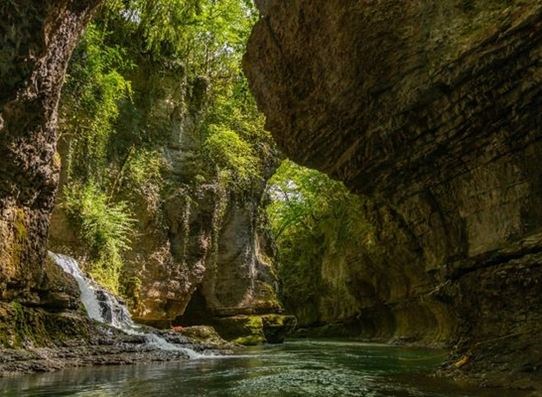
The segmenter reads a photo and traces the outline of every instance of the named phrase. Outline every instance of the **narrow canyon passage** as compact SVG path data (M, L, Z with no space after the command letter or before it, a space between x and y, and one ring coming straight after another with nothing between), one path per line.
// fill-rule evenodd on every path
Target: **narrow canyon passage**
M9 395L149 394L149 381L159 379L153 390L164 395L181 389L188 395L308 395L439 396L536 395L542 391L542 160L542 0L450 0L437 3L345 0L103 0L25 0L0 4L0 294L0 389ZM6 381L3 376L59 370L58 374L18 376ZM115 364L111 369L73 368Z

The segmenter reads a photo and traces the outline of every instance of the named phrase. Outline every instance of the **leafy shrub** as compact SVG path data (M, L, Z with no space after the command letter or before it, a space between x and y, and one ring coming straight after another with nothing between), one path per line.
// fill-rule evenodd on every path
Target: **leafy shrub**
M251 145L244 140L234 131L221 126L211 125L209 129L211 133L207 138L204 144L204 149L207 156L213 164L215 164L218 168L230 171L237 179L241 183L246 183L253 177L258 175L259 171L259 159L255 156Z
M78 224L82 240L89 246L93 255L89 272L98 282L114 291L118 292L120 270L123 264L122 259L122 252L130 248L130 238L133 233L134 220L126 202L110 203L104 192L95 183L91 182L86 184L72 184L65 187L64 192L64 201L63 205L67 213Z
M130 97L131 91L131 83L124 78L121 72L132 68L132 64L125 60L125 53L121 47L106 45L107 34L92 23L88 28L75 54L70 68L61 109L62 122L60 126L62 135L70 141L69 173L99 179L106 165L109 139L113 131L113 126L119 115L119 102Z
M134 154L130 156L127 162L127 171L126 171L128 183L134 188L145 186L149 184L160 184L162 180L162 172L164 165L164 160L161 154L155 150L150 150L142 149L140 150L134 150Z

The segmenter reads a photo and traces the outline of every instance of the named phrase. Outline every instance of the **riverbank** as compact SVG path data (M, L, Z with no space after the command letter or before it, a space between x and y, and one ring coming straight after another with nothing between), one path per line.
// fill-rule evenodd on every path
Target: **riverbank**
M115 366L69 369L52 373L16 377L0 380L5 396L79 395L84 394L107 396L129 395L134 397L143 396L169 396L173 395L194 396L308 396L323 395L328 396L415 397L493 397L497 396L512 397L529 396L526 392L497 389L486 389L459 385L448 379L431 376L443 358L443 352L419 348L377 345L349 341L327 340L293 340L280 345L265 345L246 348L239 354L211 357L198 360L179 360L167 363L146 363L130 366Z
M96 366L119 366L143 363L177 361L223 354L230 354L235 346L219 337L211 327L192 327L186 328L179 332L151 330L146 334L132 335L96 322L90 340L73 339L62 342L59 346L49 347L34 347L15 349L0 349L0 378L26 374L57 371L63 369ZM148 335L155 335L155 338Z
M435 371L435 377L451 379L456 382L470 385L474 387L493 388L508 390L524 390L534 392L536 396L542 396L542 381L540 377L540 367L535 364L523 366L521 371L510 371L510 364L519 358L514 348L504 352L497 339L492 341L493 347L488 349L485 355L475 354L459 344L425 341L409 338L368 338L360 337L361 332L358 324L348 323L334 323L300 328L295 331L295 337L301 340L306 339L331 339L338 338L355 342L410 348L421 348L444 352L440 365ZM510 357L497 364L494 359L498 355Z

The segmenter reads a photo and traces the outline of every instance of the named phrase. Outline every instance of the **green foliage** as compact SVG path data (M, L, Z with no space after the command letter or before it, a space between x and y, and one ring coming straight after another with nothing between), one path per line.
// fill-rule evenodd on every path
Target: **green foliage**
M218 181L224 197L234 188L245 192L262 179L263 164L273 152L272 140L263 129L264 119L258 111L241 70L241 60L250 30L257 17L252 0L109 0L86 32L72 59L61 105L61 149L63 153L64 187L61 197L83 239L91 249L90 268L94 277L117 291L119 283L118 278L130 246L129 237L137 227L132 220L133 215L124 201L136 202L135 211L148 210L143 216L161 220L162 196L185 185L191 186ZM169 145L183 145L184 141L172 142L172 135L186 133L190 135L189 161L195 176L190 176L190 172L165 175L171 168L165 159L163 148ZM218 203L217 208L226 204Z
M80 45L75 54L70 69L61 110L62 123L61 130L64 139L69 139L72 150L68 165L70 172L74 172L80 176L100 176L106 166L106 158L110 134L113 130L114 124L119 114L119 102L128 99L131 92L131 85L120 72L130 69L132 65L125 59L125 52L119 46L110 46L106 44L107 33L100 29L95 25L90 25L87 30Z
M226 128L222 125L212 125L208 128L211 132L205 142L204 147L206 153L211 162L223 170L226 170L237 177L241 183L258 174L258 159L254 154L252 147L234 131Z
M127 24L135 31L144 38L143 47L155 58L161 61L172 61L183 60L189 76L206 76L217 82L224 76L239 72L240 66L239 60L243 53L248 34L257 16L250 0L157 0L153 1L143 0L118 1L110 1L109 9L116 15L122 15Z
M266 161L276 155L272 138L264 128L264 117L257 109L255 102L249 91L246 79L242 75L234 78L229 87L213 98L212 106L208 107L200 126L202 135L205 139L203 147L205 155L203 159L206 164L218 170L223 179L227 179L229 188L239 190L248 190L253 183L257 183L261 181Z
M267 210L277 245L279 257L279 275L283 285L282 295L286 305L292 307L314 303L321 291L320 268L323 258L338 262L351 251L370 249L373 244L373 230L365 215L363 200L358 196L351 194L342 183L332 180L320 172L298 166L289 161L284 161L269 183L269 192L272 200Z
M119 276L122 265L122 253L130 247L130 238L133 233L134 220L131 215L128 204L124 202L110 203L103 191L93 182L84 185L72 184L65 187L64 192L64 205L67 213L79 224L81 236L93 253L93 259L89 271L98 282L116 292L119 286Z
M109 155L111 138L115 130L115 125L120 113L120 103L129 100L132 91L130 82L122 75L132 69L133 65L121 46L108 44L109 31L95 22L89 26L74 56L68 72L68 77L60 110L61 116L61 141L68 144L68 153L63 162L67 170L67 185L63 188L64 207L78 229L81 237L88 246L91 252L89 271L97 281L114 291L118 291L120 270L122 266L122 253L129 248L129 237L132 233L133 221L127 204L121 201L115 203L111 201L109 190L114 189L117 178L111 166Z
M160 187L163 182L163 170L165 165L165 161L162 155L159 151L142 148L138 149L132 148L129 153L126 160L125 167L123 171L122 180L124 190L128 192L136 192L145 196L159 193Z
M286 159L269 182L269 189L272 201L268 208L268 212L277 241L289 239L291 235L300 232L312 232L323 236L326 240L328 252L340 254L343 250L342 244L351 244L351 236L360 236L367 239L370 235L370 228L364 217L363 201L359 196L351 194L341 182L335 181L318 171L299 166Z
M263 131L263 117L257 110L241 68L241 60L251 28L258 16L251 1L227 0L161 0L150 2L143 0L132 0L127 2L112 2L110 8L117 15L124 15L124 25L128 32L136 32L142 39L140 46L149 52L150 57L173 68L182 62L184 75L193 83L193 91L189 106L194 107L195 102L205 101L205 106L199 108L201 112L198 126L202 141L201 165L209 175L215 175L229 181L232 186L243 189L249 187L252 181L259 179L259 157L269 154L270 140ZM198 82L207 81L203 99L201 89L196 87Z
M249 91L247 82L241 71L241 60L250 31L258 15L251 0L161 0L150 2L146 0L111 0L108 4L108 19L120 29L114 36L135 59L140 58L143 50L147 66L151 68L148 85L135 113L131 119L138 119L145 112L143 124L139 126L141 139L149 139L156 144L159 138L148 133L163 130L162 136L170 131L166 126L177 116L159 112L158 99L166 99L172 109L188 109L197 119L197 129L200 133L201 155L199 159L199 167L204 170L207 179L218 177L237 189L248 189L253 181L261 180L258 160L271 154L272 141L263 128L264 121ZM183 85L185 77L188 83L186 98L168 88L166 94L161 86ZM166 82L163 77L164 72L177 74L179 81ZM161 69L158 80L152 72L158 65ZM236 160L241 145L246 150ZM231 138L231 146L225 141ZM138 145L137 139L129 138Z

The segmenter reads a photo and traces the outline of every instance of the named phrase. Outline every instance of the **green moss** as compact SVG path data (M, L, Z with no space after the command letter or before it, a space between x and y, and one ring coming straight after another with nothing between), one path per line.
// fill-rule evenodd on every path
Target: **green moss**
M28 233L26 225L26 216L24 210L20 208L19 207L16 211L16 216L14 222L14 226L16 234L15 235L17 240L22 240L26 239Z
M231 344L222 338L220 336L213 327L209 326L192 326L188 327L174 327L173 330L190 339L191 342L203 344L216 347L217 348L230 348Z
M263 344L267 341L263 335L248 335L250 336L241 337L237 338L232 341L233 343L245 346L252 346L262 344Z
M26 308L18 302L11 302L2 306L2 315L0 318L0 329L2 336L2 345L13 348L17 348L32 345L42 345L43 338L40 338L40 332L39 321L36 321L39 314L30 309Z
M247 324L246 326L252 329L261 329L263 325L263 324L261 316L249 316L248 319Z
M82 344L90 338L90 325L86 318L72 315L73 314L52 313L36 308L30 308L25 306L18 302L11 302L9 303L0 303L0 347L14 348L31 347L42 347L60 345L69 340L76 340Z
M27 238L28 234L26 223L26 215L23 209L17 208L15 212L13 223L13 236L11 240L11 249L7 252L10 252L10 266L12 270L18 269L20 265L21 256L23 252L25 242Z
M239 315L241 316L236 316L217 319L215 325L217 332L225 339L239 344L248 345L263 343L265 342L265 337L263 331L263 322L261 316L249 316Z

